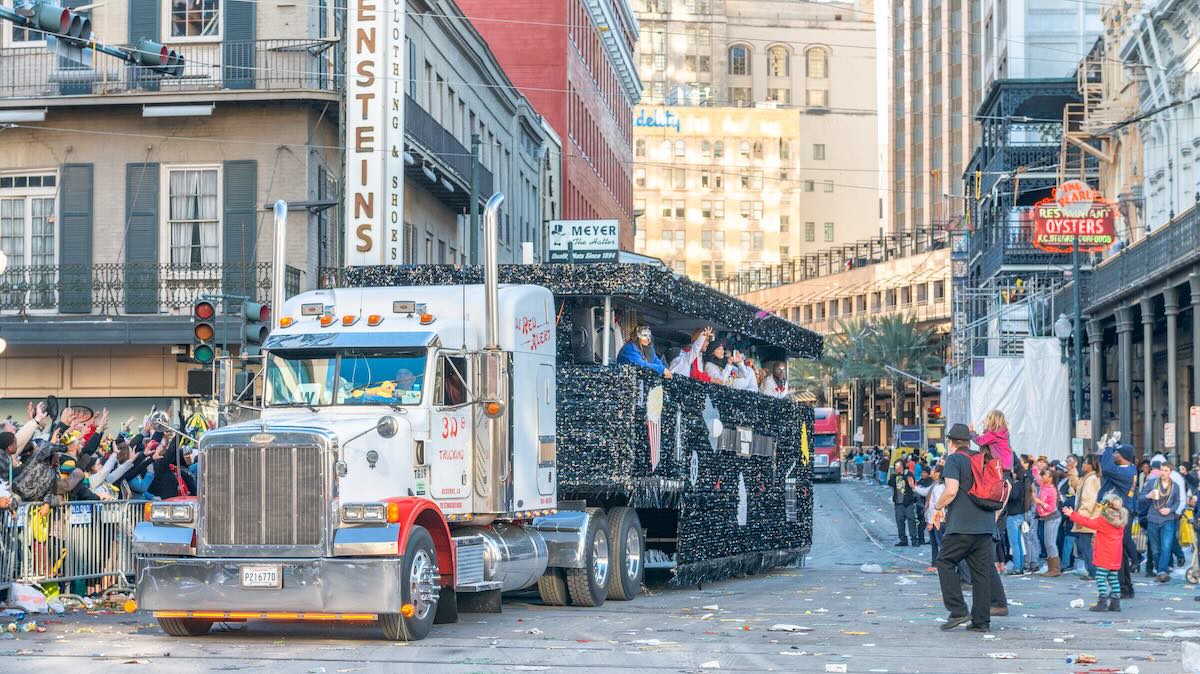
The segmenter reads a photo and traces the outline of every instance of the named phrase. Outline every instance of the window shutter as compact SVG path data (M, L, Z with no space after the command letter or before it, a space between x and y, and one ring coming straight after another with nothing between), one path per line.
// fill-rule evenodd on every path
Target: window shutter
M139 40L144 38L156 41L163 41L160 33L159 22L161 13L159 0L129 0L128 19L128 43L135 46Z
M163 41L166 36L160 34L160 23L161 9L160 0L129 0L128 9L128 30L127 41L130 46L135 48L141 38L157 41ZM151 73L148 68L129 64L127 68L131 81L136 82L140 88L150 91L159 91L161 76Z
M158 209L159 201L159 163L129 163L126 167L126 218L125 255L125 312L130 313L158 313L159 264L158 249L160 226Z
M93 172L93 164L64 164L61 168L59 195L59 229L58 233L59 255L59 308L61 313L90 313L92 309Z
M256 46L255 41L256 35L255 9L259 3L254 0L225 0L224 39L224 86L229 89L251 89L255 87Z
M257 281L255 266L256 257L257 173L257 162L252 160L224 161L223 172L223 226L222 239L223 261L223 290L225 294L255 296Z

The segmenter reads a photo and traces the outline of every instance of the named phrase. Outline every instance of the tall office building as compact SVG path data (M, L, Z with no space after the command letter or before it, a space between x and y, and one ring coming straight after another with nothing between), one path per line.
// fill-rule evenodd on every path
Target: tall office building
M961 197L955 196L963 170L973 153L977 133L973 121L975 109L982 97L978 72L980 45L980 3L967 0L894 0L886 14L881 6L877 19L883 58L882 73L891 78L883 127L889 207L885 213L892 233L912 232L943 227L960 219L964 209Z

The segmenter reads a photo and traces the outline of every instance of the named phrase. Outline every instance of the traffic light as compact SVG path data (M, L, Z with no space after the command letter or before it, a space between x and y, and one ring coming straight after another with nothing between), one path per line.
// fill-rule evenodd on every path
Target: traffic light
M132 55L136 64L150 69L163 75L179 77L183 75L184 67L184 58L179 52L160 43L146 39L141 39L136 46L136 50Z
M92 27L90 18L84 15L58 5L43 2L35 4L33 8L33 14L29 19L31 27L59 38L74 46L83 46L92 40Z
M193 328L193 338L192 357L195 361L204 365L210 364L214 361L216 354L215 340L216 336L216 306L213 301L205 299L194 300L192 312Z
M928 418L929 422L934 423L940 421L942 417L942 406L938 403L931 403L928 409Z
M271 311L269 306L258 302L246 301L243 305L243 316L244 320L243 333L243 355L258 355L261 345L265 342L270 330L269 324Z

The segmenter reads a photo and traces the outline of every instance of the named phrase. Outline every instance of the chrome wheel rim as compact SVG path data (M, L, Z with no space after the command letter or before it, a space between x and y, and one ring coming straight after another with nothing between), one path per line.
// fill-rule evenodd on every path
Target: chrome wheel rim
M414 555L410 566L409 583L409 600L414 609L414 619L423 621L437 601L440 590L437 582L438 578L438 571L435 563L427 551L419 549Z
M641 570L642 558L642 552L640 544L640 537L636 528L630 527L626 534L625 547L625 570L628 578L632 580L636 580Z
M604 586L607 582L609 567L609 549L607 536L602 533L598 532L593 540L592 547L592 569L594 582L599 586Z

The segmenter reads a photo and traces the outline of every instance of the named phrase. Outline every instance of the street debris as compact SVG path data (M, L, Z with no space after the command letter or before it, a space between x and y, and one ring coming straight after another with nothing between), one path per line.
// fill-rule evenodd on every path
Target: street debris
M1200 638L1200 629L1184 629L1182 630L1172 630L1162 633L1162 636L1166 638Z
M1065 660L1067 664L1094 664L1098 661L1095 656L1088 654L1081 653L1079 654L1069 655Z
M534 627L526 630L526 634L533 635L538 635L543 634L543 631L538 628Z
M865 563L860 567L860 571L867 573L882 573L883 571L881 565L873 563Z
M715 604L711 604L709 605L705 605L701 607L703 610L710 611L719 611L719 605Z
M702 663L700 666L703 669L719 669L720 665L718 660L713 660Z
M1082 598L1076 598L1069 603L1069 607L1078 609L1079 608L1084 608L1086 603Z
M791 624L779 623L781 624L776 624L770 627L768 631L777 632L809 632L813 631L813 628L809 627Z
M1193 642L1182 642L1182 662L1183 672L1190 674L1200 674L1200 645Z
M1008 652L998 652L994 653L987 653L988 657L995 659L1000 659L1004 660L1015 659L1018 657L1016 653Z
M837 673L844 674L848 671L846 663L827 663L825 666L825 672L830 673Z
M913 585L917 582L903 576L900 576L894 584L897 585Z

